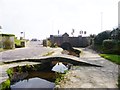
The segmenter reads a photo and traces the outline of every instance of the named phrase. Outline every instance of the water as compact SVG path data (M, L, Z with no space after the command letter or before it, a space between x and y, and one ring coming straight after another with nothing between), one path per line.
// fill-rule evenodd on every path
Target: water
M32 78L37 77L47 80L51 82L55 82L56 76L55 72L49 71L41 72L43 71L39 72L41 71L31 71L33 72L29 72L27 77L24 79L28 79Z
M22 69L23 73L20 75L18 74L17 76L13 75L15 79L14 81L14 78L12 82L11 80L11 84L10 89L12 90L16 90L17 87L17 89L19 88L21 89L22 88L26 90L27 89L29 90L31 88L35 89L36 87L36 89L39 88L39 89L41 88L54 89L55 85L55 83L54 83L56 79L56 73L52 71L51 70L53 66L47 66L47 64L45 65L34 65L34 67L32 66L33 67L29 66L29 68L28 66L24 67L26 66L20 67L14 67L14 74L19 73ZM16 80L18 79L16 79L17 77L20 78L22 77L20 76L25 76L25 77L21 80L21 79ZM25 74L24 70L25 71L27 70L28 74L27 72L28 75L26 77L25 75ZM25 69L27 68L29 69Z
M35 78L31 78L27 80L28 79L21 81L20 81L16 83L13 85L11 85L11 90L16 90L16 88L29 88L27 89L32 88L54 88L55 86L55 84L44 79L43 79L36 77Z
M27 89L34 88L49 88L53 89L55 86L55 82L54 84L56 77L56 76L55 72L54 72L49 69L52 69L48 67L46 70L44 67L44 70L37 71L31 70L28 72L28 76L23 79L24 80L20 80L17 82L11 82L12 85L10 87L11 90L16 90L16 88L25 88L25 90Z

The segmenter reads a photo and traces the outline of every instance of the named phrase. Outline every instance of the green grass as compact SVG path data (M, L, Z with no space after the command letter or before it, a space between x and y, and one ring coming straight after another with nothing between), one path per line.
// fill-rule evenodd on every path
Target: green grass
M107 54L100 54L100 56L113 62L120 65L120 55Z
M21 40L15 39L15 43L16 45L20 45L21 44Z
M6 81L0 84L0 90L9 90L10 86L10 80L8 78Z
M49 52L43 55L44 56L49 56L53 54L55 52L53 51L51 52Z
M6 71L10 79L13 75L13 68L10 68Z
M100 54L100 56L113 62L120 65L120 55L107 54ZM119 89L120 87L120 74L118 77L118 85L117 85Z
M64 80L64 77L68 71L67 69L65 72L66 73L60 73L56 72L56 77L55 84L58 85L59 85L61 80Z

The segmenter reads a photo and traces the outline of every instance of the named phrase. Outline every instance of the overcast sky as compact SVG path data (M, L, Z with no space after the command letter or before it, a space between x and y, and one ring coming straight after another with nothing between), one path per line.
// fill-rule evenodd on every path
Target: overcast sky
M2 26L2 27L1 31L4 33L12 33L16 35L18 37L20 36L20 32L25 32L26 39L27 38L29 39L34 38L43 39L49 37L50 34L58 35L58 29L60 32L60 34L64 34L66 32L71 35L72 29L75 29L75 31L74 35L77 36L79 35L79 31L84 30L82 31L87 31L87 35L92 34L96 34L100 32L106 30L112 30L112 29L117 27L118 25L118 1L120 0L0 0L0 26ZM102 17L102 30L101 29L101 15Z

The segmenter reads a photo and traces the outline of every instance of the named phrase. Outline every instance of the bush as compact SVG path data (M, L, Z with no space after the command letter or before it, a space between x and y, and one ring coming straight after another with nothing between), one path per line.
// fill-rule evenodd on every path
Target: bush
M99 33L94 39L94 43L98 45L102 45L103 41L103 40L111 38L110 37L110 31L106 31Z
M47 46L49 46L49 48L52 44L50 40L47 40Z
M76 56L79 57L79 56L81 52L82 51L76 50L78 49L74 49L71 51L75 52Z
M117 49L120 50L120 41L118 41L117 44Z
M111 40L107 39L109 40L104 40L103 43L103 47L106 49L111 49L115 47L116 43L115 41Z
M45 40L43 40L43 46L47 47L45 46L47 46L47 41Z
M8 39L6 39L3 43L3 48L6 49L12 49L13 48L12 44L13 46L13 42L12 42Z
M52 44L50 40L49 39L47 40L43 40L43 46L47 47L48 45L50 47Z
M120 53L120 42L115 40L104 40L103 43L103 53L111 54L115 54L119 55Z
M52 43L50 47L54 48L58 47L56 43Z
M61 47L63 50L67 50L69 53L69 55L71 55L79 57L79 56L81 52L81 51L78 50L73 48L71 44L68 42L64 42L61 46Z
M118 28L115 29L114 28L112 32L111 30L111 38L116 40L120 40L120 29Z
M64 50L73 50L72 45L68 42L64 42L60 47Z

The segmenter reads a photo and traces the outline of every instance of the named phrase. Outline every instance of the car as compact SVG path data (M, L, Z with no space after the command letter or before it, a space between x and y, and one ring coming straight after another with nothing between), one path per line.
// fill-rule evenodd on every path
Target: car
M39 41L35 38L34 38L32 39L30 40L32 41Z

